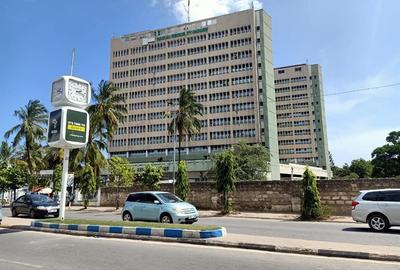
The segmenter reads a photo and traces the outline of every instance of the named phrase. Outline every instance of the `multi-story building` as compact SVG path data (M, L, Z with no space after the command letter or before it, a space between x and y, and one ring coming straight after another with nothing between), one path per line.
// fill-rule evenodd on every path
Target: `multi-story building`
M180 88L185 87L194 91L198 100L205 107L201 117L202 127L200 133L184 140L181 154L183 159L188 160L189 171L204 171L209 165L210 155L214 152L223 150L240 141L244 141L251 144L261 143L267 147L271 154L271 179L279 179L279 169L274 82L272 59L271 18L262 10L252 9L161 29L135 33L112 39L110 58L110 79L120 90L120 94L126 98L126 106L128 113L124 123L120 123L118 130L110 144L110 154L128 157L133 163L156 162L163 162L166 170L171 172L174 138L167 132L167 126L172 120L170 112L176 109L173 105L178 100Z
M330 166L328 154L328 148L327 133L324 104L324 96L321 69L319 65L302 64L291 66L274 68L275 82L276 108L278 135L279 153L280 163L290 163L307 164L320 167L330 172Z

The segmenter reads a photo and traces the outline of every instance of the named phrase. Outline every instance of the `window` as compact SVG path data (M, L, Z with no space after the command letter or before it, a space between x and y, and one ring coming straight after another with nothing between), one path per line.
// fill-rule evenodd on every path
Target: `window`
M138 193L134 194L130 194L127 199L128 202L144 202L145 198L145 194L141 193Z
M144 203L149 203L154 204L154 201L157 200L158 200L154 195L150 194L145 194L145 198Z
M285 70L278 70L278 74L281 74L285 73Z
M381 191L378 197L378 200L393 202L400 202L400 191L383 191L382 193Z
M365 194L362 199L368 201L376 201L378 196L379 192L370 192L366 194Z
M300 67L296 67L294 70L297 72L301 71L303 69Z

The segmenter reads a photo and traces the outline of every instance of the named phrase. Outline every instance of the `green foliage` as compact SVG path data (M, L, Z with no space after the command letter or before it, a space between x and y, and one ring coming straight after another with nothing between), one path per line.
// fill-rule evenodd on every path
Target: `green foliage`
M140 182L147 187L152 190L159 190L160 186L159 187L159 183L162 178L164 171L163 173L163 168L160 166L153 165L149 164L147 164L144 169L144 171L140 174L139 179Z
M223 151L223 152L216 154L214 158L215 160L215 167L217 190L219 193L223 195L223 213L227 214L232 211L232 207L231 203L228 198L229 192L235 191L235 184L237 172L237 166L235 157L232 151L228 150Z
M136 174L135 169L129 162L127 159L120 157L112 157L109 162L110 179L110 185L116 187L131 186L133 183Z
M351 164L349 168L350 172L357 174L358 177L361 178L370 178L372 174L373 168L371 161L367 161L361 158L352 161Z
M16 156L15 149L14 147L8 145L7 141L2 141L0 147L0 168L5 168L9 166L14 163L14 160Z
M109 162L109 164L110 178L109 178L111 187L112 186L117 187L116 202L116 209L120 208L119 207L120 195L119 188L123 186L131 186L134 180L135 176L136 173L134 168L129 162L127 159L120 157L112 157Z
M185 161L181 160L178 165L177 178L175 186L176 190L176 194L182 199L186 201L188 198L190 191L189 179L188 176L187 169Z
M307 167L303 175L302 185L303 187L303 204L301 218L303 220L314 220L320 218L322 214L322 210L321 205L319 192L317 187L317 183L315 174Z
M372 163L374 167L372 175L375 177L393 177L400 176L400 131L392 131L386 138L387 144L377 148L372 152Z
M86 165L81 171L79 175L79 183L80 191L83 196L84 200L84 206L86 209L89 203L89 199L96 193L97 180L95 176L93 168L90 164L86 164Z
M244 142L240 142L239 144L233 146L233 152L236 163L238 167L236 177L240 180L267 180L267 175L270 170L270 164L269 166L270 157L269 153L266 147L262 146L261 144L249 145Z
M61 191L62 174L63 170L62 165L60 164L58 164L53 171L52 181L53 191L53 192L58 193Z
M199 132L201 128L201 121L197 117L198 115L202 116L203 105L197 101L194 93L191 89L182 88L180 92L179 102L179 106L178 110L174 113L173 118L171 122L168 127L170 134L174 134L178 131L178 140L179 144L178 149L178 164L181 159L180 157L181 149L181 143L184 136L188 135L189 139L195 134Z
M19 124L13 127L5 133L5 138L9 138L11 135L15 134L12 145L15 147L21 143L23 144L24 153L23 156L24 159L27 163L30 173L33 174L35 169L35 160L40 161L34 153L40 150L40 141L44 139L45 130L45 126L47 123L47 111L45 107L41 104L39 100L30 100L26 106L18 110L14 111L14 115L19 119Z

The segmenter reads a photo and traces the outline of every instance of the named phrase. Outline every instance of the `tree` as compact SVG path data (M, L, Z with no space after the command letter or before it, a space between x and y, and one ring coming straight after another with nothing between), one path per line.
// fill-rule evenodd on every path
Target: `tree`
M97 134L104 133L111 141L115 132L118 127L119 122L123 122L125 116L127 112L125 105L125 100L124 96L118 94L118 88L114 86L112 82L101 80L98 86L97 90L92 86L92 97L95 103L88 107L88 111L90 115L91 126L92 127L92 132Z
M18 166L11 166L3 170L2 174L5 179L3 181L8 184L7 190L8 189L9 189L13 190L14 196L14 201L16 198L16 190L24 186L30 182L30 175L27 171L22 168Z
M116 209L119 209L120 192L119 191L120 187L127 186L131 186L134 180L135 174L135 170L133 166L131 165L127 159L120 157L112 157L109 162L110 179L110 185L115 187L117 188L116 203Z
M186 164L185 161L181 160L178 165L177 177L176 184L176 194L182 199L186 201L190 192L190 188L189 181Z
M58 193L61 191L62 173L63 169L61 164L58 164L53 171L52 180L52 188L54 193Z
M5 168L11 166L12 162L13 163L16 156L15 148L11 146L8 145L7 141L2 141L0 147L0 168Z
M6 168L0 168L0 192L2 195L2 197L0 199L0 207L3 204L4 200L4 193L7 189L8 190L10 184L6 176Z
M400 131L392 131L386 138L387 144L377 148L371 153L372 159L372 164L374 167L372 176L377 177L393 177L400 176Z
M235 184L237 172L237 166L235 158L233 152L229 150L226 150L220 153L219 153L214 156L215 162L215 166L217 191L222 194L223 212L225 214L229 214L232 210L232 206L230 202L228 197L229 193L235 191Z
M317 183L315 174L307 167L303 175L302 185L303 187L303 204L301 218L303 220L317 219L321 217L322 211L319 192L317 187Z
M24 158L28 165L29 171L32 175L35 169L32 161L33 157L32 156L34 152L36 146L35 145L44 138L45 130L44 125L48 124L47 123L47 111L45 107L41 104L39 100L30 100L26 106L14 112L14 116L18 117L20 123L9 130L5 133L5 137L8 138L13 134L15 134L12 144L14 148L20 143L24 143L24 152L25 150Z
M371 162L365 160L361 158L360 159L356 159L352 161L349 168L350 172L357 174L358 177L361 178L370 178L373 170L373 166Z
M198 115L202 116L203 105L197 102L194 92L191 90L186 88L182 88L180 92L179 103L179 108L175 113L171 122L168 127L169 133L174 134L178 131L178 165L181 158L181 145L183 137L187 135L189 139L195 134L199 132L201 128L201 121L197 117Z
M152 190L159 190L160 186L159 185L160 180L162 179L163 173L163 169L161 166L157 166L149 164L145 165L144 170L140 175L138 180L144 185L151 189Z
M79 175L79 185L80 191L83 196L84 202L84 206L85 210L88 207L89 203L89 199L95 194L97 185L97 180L95 176L93 168L90 164L86 164L86 166L82 168L82 169Z
M242 180L267 180L267 175L270 170L270 166L269 164L270 160L270 156L267 148L259 144L251 145L245 143L245 142L241 142L238 144L233 146L233 153L236 160L236 164L238 165L237 175L237 179Z

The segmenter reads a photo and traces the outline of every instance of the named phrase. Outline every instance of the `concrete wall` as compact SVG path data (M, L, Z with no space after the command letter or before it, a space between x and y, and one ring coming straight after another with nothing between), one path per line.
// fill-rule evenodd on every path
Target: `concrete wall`
M236 192L232 193L232 201L235 209L241 211L276 212L300 212L301 208L301 199L302 195L301 186L301 181L249 181L236 183ZM361 179L357 180L322 180L318 181L318 185L322 203L328 207L333 215L351 215L351 201L357 195L359 190L386 188L400 188L400 179ZM215 188L215 183L211 182L190 183L191 191L189 201L193 203L198 209L210 209L217 210L221 209L220 202L220 197ZM115 205L116 189L108 187L101 190L101 206L111 206ZM120 189L121 195L121 204L126 198L128 193L132 192L146 190L138 184L133 187L125 188ZM169 184L161 184L161 190L166 191L172 191L172 186Z

